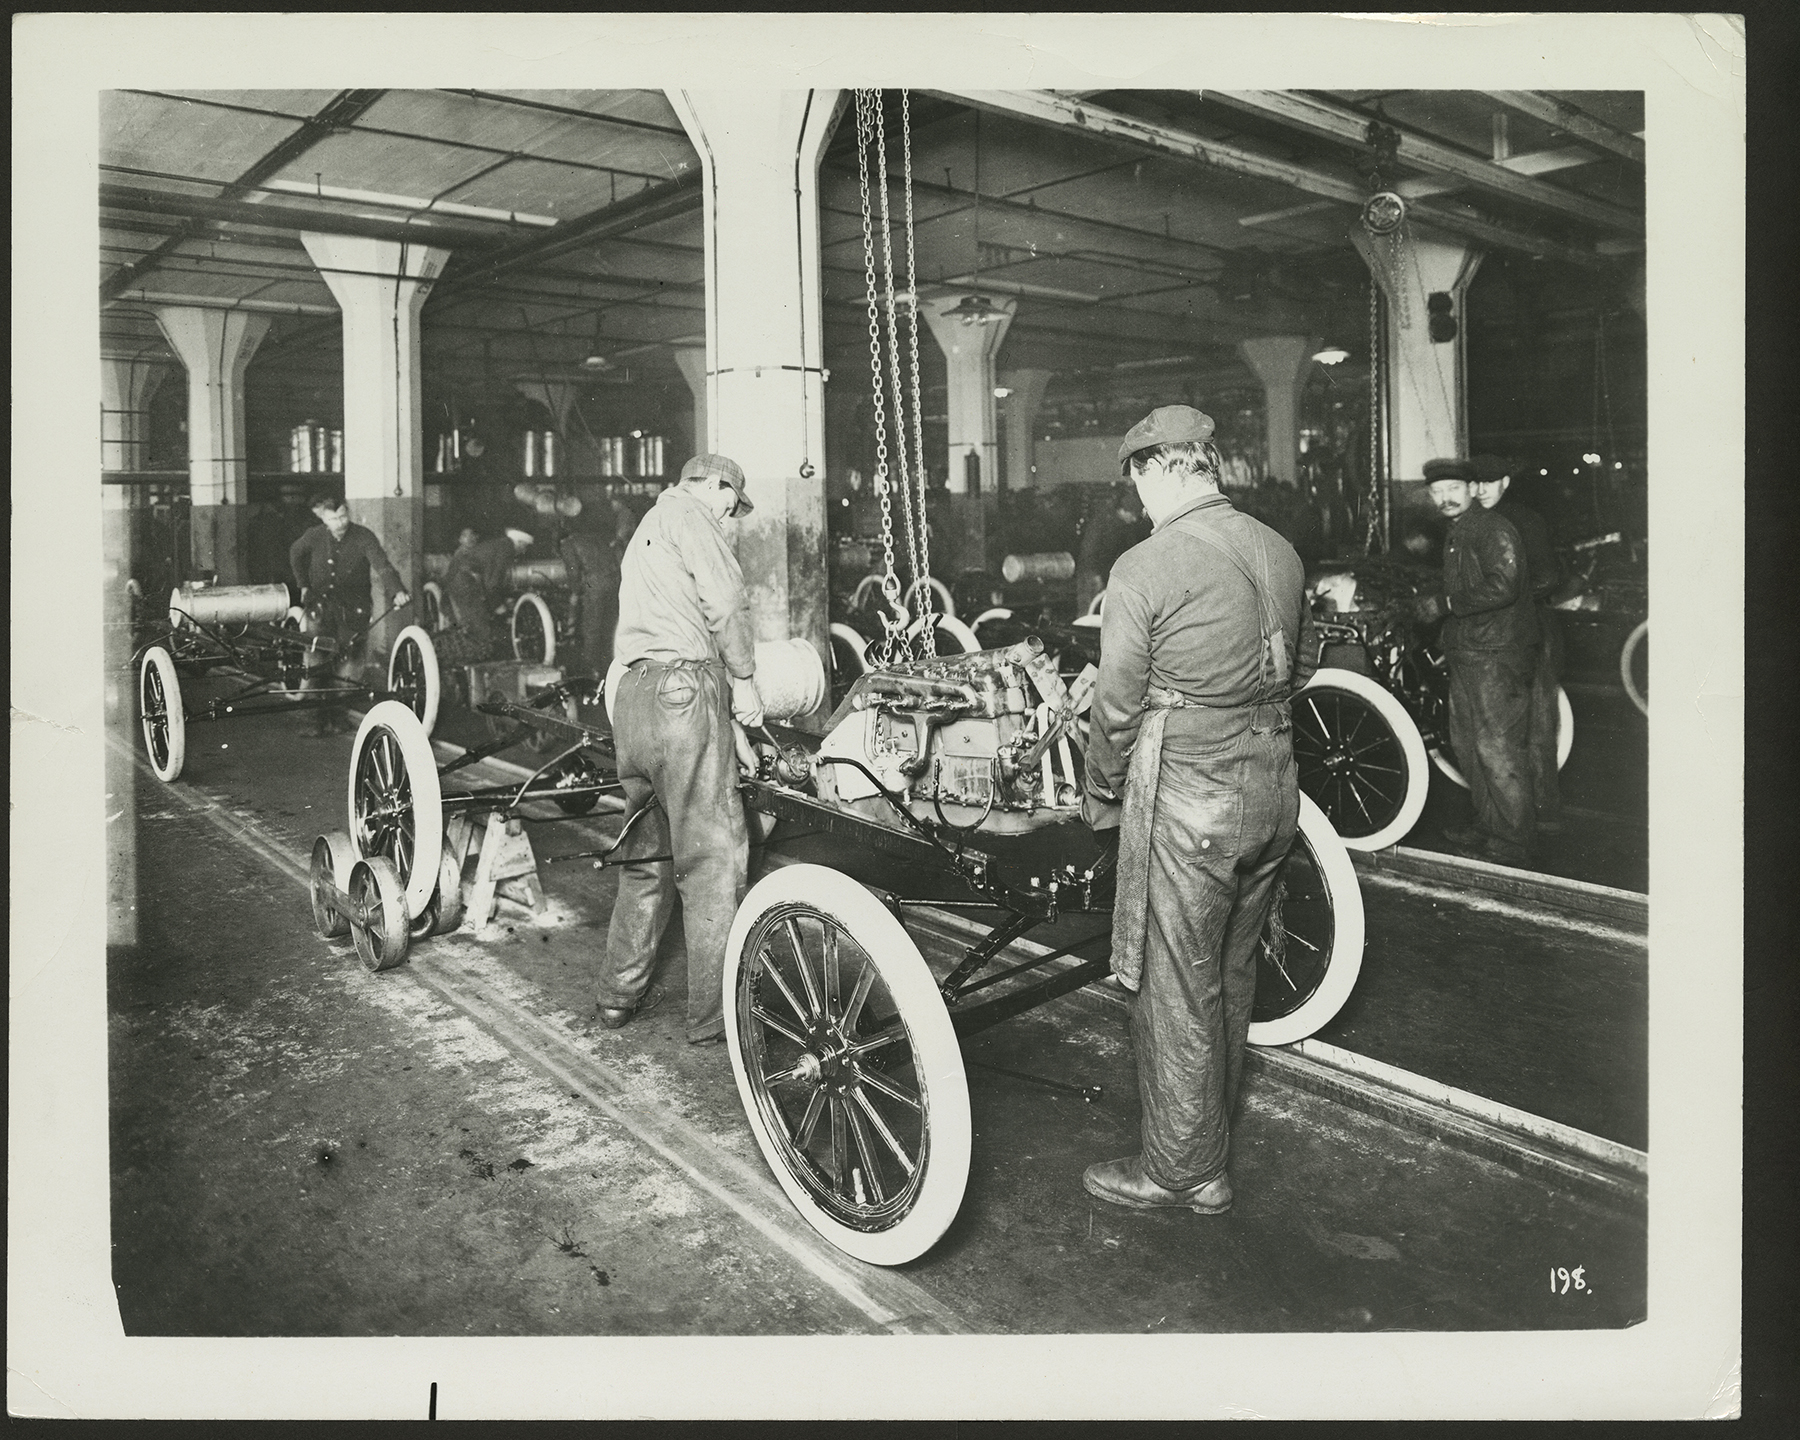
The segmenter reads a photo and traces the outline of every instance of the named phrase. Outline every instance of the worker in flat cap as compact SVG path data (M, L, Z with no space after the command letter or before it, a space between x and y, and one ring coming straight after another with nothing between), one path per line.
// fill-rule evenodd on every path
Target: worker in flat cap
M1510 466L1496 456L1484 454L1472 457L1476 473L1473 489L1478 504L1505 517L1519 533L1529 570L1534 610L1540 638L1531 686L1528 749L1536 829L1539 835L1561 831L1560 793L1558 775L1559 688L1563 657L1562 632L1553 600L1565 576L1545 519L1515 494Z
M740 567L725 533L724 521L752 511L742 468L727 456L706 453L692 458L632 533L622 561L613 671L608 684L618 772L631 834L626 855L663 856L622 865L597 988L597 1018L606 1028L618 1028L657 1004L663 991L652 981L655 957L679 893L687 959L686 1039L696 1044L724 1039L723 972L729 928L745 892L748 829L736 788L738 750L732 723L755 729L765 718L755 680L754 639Z
M1443 554L1443 593L1422 594L1414 601L1414 618L1425 625L1444 617L1443 646L1449 666L1449 739L1469 786L1474 809L1473 825L1445 830L1446 841L1458 853L1520 868L1529 865L1536 824L1529 754L1531 684L1540 645L1529 561L1517 528L1498 511L1483 508L1475 499L1476 466L1465 458L1427 461L1424 470L1432 503L1450 523Z
M1211 418L1188 405L1158 407L1128 433L1117 454L1154 529L1114 563L1108 584L1086 769L1085 819L1098 831L1118 830L1112 966L1122 986L1135 993L1130 1016L1143 1110L1140 1154L1089 1167L1083 1185L1101 1200L1133 1208L1183 1207L1202 1214L1221 1214L1233 1204L1227 1152L1256 982L1256 952L1298 821L1299 795L1290 734L1289 701L1317 662L1300 558L1280 534L1236 509L1218 487L1222 467Z
M505 636L496 621L495 610L508 587L511 564L535 543L530 533L508 526L501 533L460 547L452 555L444 576L443 589L453 611L457 629L437 642L440 664L453 665L477 663L500 658Z
M411 598L375 533L352 521L344 501L327 491L312 495L309 507L319 523L299 536L289 548L288 560L311 633L316 637L303 680L303 689L338 690L363 683L377 578L385 588L391 611L405 607ZM316 712L312 736L319 738L347 732L352 728L345 705L324 704Z

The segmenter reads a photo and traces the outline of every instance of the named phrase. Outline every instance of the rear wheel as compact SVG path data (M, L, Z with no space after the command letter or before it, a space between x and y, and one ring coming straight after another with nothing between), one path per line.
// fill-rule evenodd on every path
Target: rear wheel
M441 679L435 644L425 627L414 625L403 628L396 638L390 656L387 683L388 691L415 714L428 736L434 729L441 699Z
M1648 716L1648 620L1641 622L1631 631L1622 648L1620 658L1620 673L1622 682L1628 696L1643 715Z
M547 603L537 593L528 591L518 597L513 606L511 622L512 647L515 657L522 661L547 664L554 663L556 651L555 624Z
M1272 909L1258 953L1258 980L1248 1037L1249 1044L1266 1046L1292 1044L1316 1032L1334 1017L1348 998L1359 975L1364 946L1364 910L1351 858L1322 812L1303 792L1300 797L1299 829L1282 871L1278 907Z
M1377 682L1350 670L1321 668L1292 703L1293 747L1301 789L1319 805L1347 849L1373 851L1398 842L1415 826L1429 793L1429 759L1417 726L1396 698Z
M896 1265L915 1259L939 1239L959 1209L970 1165L971 1123L966 1079L957 1037L930 971L906 932L872 894L837 870L800 863L778 870L752 888L737 912L727 949L725 988L727 1038L738 1089L758 1145L784 1191L808 1223L836 1247L871 1264Z
M142 731L148 759L154 774L160 781L171 782L181 775L185 762L185 711L174 662L168 651L160 646L151 646L142 656L139 666L139 706Z

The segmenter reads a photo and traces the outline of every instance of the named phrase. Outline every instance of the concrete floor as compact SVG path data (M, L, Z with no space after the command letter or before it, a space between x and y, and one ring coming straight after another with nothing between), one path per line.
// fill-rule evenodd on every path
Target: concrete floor
M350 740L304 741L300 716L193 727L188 775L163 787L120 748L112 753L110 808L130 799L138 934L109 953L115 1283L128 1335L643 1334L1433 1330L1621 1327L1645 1314L1645 1217L1641 1206L1586 1198L1261 1076L1251 1083L1233 1139L1234 1212L1223 1218L1125 1212L1090 1200L1079 1184L1086 1163L1135 1150L1138 1102L1123 1012L1074 996L984 1033L967 1046L976 1149L958 1219L932 1252L898 1271L868 1268L827 1247L793 1214L754 1150L723 1049L682 1043L679 941L667 946L665 1007L616 1033L591 1022L591 984L613 887L585 865L543 866L551 908L540 920L510 907L496 932L425 941L399 971L369 975L349 947L312 936L301 871L314 834L341 826ZM1513 942L1480 911L1444 918L1399 891L1371 905L1371 947L1425 933L1444 962L1435 990L1410 981L1390 997L1427 1048L1480 1051L1477 1035L1448 1035L1441 1005L1470 976L1490 975ZM1544 1269L1577 1254L1593 1284L1578 1305L1546 1293ZM599 844L604 822L536 828L539 856ZM1094 1104L980 1066L1103 1087ZM1354 1001L1339 1044L1356 1043Z

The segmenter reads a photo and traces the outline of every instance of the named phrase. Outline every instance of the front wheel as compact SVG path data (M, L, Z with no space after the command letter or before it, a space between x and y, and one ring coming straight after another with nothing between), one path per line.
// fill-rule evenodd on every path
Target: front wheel
M185 763L185 711L174 661L163 646L151 646L142 656L139 667L139 696L141 725L147 756L154 774L160 781L171 782L180 776Z
M378 856L391 862L402 886L407 916L422 915L438 883L443 841L442 797L431 743L415 714L398 700L384 700L371 707L360 725L353 746L348 788L349 834L354 859Z
M1575 725L1571 703L1564 689L1559 685L1557 690L1558 721L1556 762L1559 771L1564 767L1571 752ZM1437 769L1455 784L1464 789L1469 789L1468 780L1461 770L1447 737L1431 753L1431 759ZM1448 718L1446 709L1446 732Z
M1326 667L1319 670L1292 703L1293 747L1301 789L1321 808L1347 849L1371 852L1396 843L1416 825L1429 793L1429 759L1418 726L1395 697L1371 678L1345 669Z
M1619 665L1622 683L1628 696L1642 715L1648 716L1648 620L1639 623L1631 632L1622 646Z
M1364 911L1357 879L1348 853L1323 813L1303 792L1300 796L1299 828L1286 861L1257 956L1258 980L1247 1041L1258 1046L1289 1045L1312 1035L1334 1018L1348 998L1359 975L1364 946Z
M728 1045L738 1090L757 1143L781 1187L804 1218L834 1246L868 1263L897 1266L920 1256L940 1238L957 1213L967 1183L971 1146L970 1104L958 1039L930 971L907 933L870 892L834 869L798 863L775 871L753 887L738 910L728 942L724 988Z

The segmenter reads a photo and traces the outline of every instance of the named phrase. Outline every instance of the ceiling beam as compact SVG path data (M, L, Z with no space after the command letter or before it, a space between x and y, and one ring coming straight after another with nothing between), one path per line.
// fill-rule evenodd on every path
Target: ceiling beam
M1169 156L1241 176L1282 185L1360 208L1367 195L1359 183L1300 165L1262 155L1130 115L1063 98L1050 92L1008 91L932 91L936 95L995 113L1060 129L1074 129L1155 154ZM1408 207L1414 219L1439 229L1498 248L1559 259L1588 268L1610 268L1607 260L1591 248L1581 248L1493 221L1415 202Z
M219 192L218 200L233 200L293 162L329 135L346 129L386 92L379 90L343 90ZM102 303L130 288L189 236L199 232L200 222L191 218L183 233L171 237L136 261L109 276L100 289Z
M1535 208L1551 211L1610 231L1641 236L1644 231L1644 218L1620 206L1569 191L1383 121L1400 136L1395 159L1404 164L1455 177L1483 190ZM1317 136L1355 147L1365 147L1372 120L1367 116L1301 93L1280 91L1206 91L1198 92L1205 100Z
M1641 138L1613 127L1580 109L1547 93L1531 91L1484 91L1489 98L1562 131L1572 137L1642 165L1645 161L1645 146Z
M140 213L174 215L193 220L213 221L295 232L311 231L462 249L492 250L497 242L496 232L444 224L440 221L400 222L325 210L261 204L107 184L99 186L100 207Z

